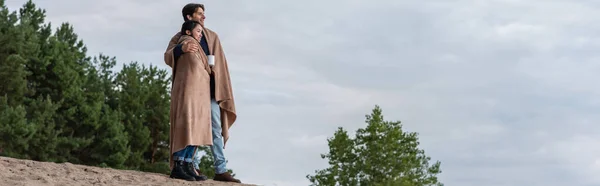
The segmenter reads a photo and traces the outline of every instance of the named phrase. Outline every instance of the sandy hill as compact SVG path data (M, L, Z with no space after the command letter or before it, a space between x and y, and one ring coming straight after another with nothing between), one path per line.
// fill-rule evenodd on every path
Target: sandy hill
M192 182L172 179L166 175L136 171L121 170L70 164L72 163L58 163L31 161L4 157L0 157L0 186L78 186L101 185L134 185L147 186L180 185L191 186L195 185L210 186L251 186L246 184L226 183L209 180L205 181Z

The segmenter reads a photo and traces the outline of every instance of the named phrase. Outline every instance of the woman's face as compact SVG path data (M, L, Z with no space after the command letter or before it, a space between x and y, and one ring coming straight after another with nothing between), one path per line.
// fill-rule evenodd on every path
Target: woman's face
M188 35L190 35L194 38L199 41L202 36L202 29L201 25L198 24L197 26L192 29L191 33L188 33ZM189 32L188 30L187 32Z

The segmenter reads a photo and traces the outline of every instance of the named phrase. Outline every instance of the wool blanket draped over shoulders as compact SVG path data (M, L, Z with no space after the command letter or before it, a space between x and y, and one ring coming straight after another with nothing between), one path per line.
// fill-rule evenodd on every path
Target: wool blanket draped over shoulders
M210 69L207 62L207 57L199 50L194 52L184 54L180 56L177 62L173 64L173 84L171 92L170 123L170 154L182 150L189 145L197 146L212 145L211 117L210 94ZM190 36L184 35L178 41L178 43L187 42L196 42L198 41Z
M207 58L200 46L198 52L186 53L179 57L177 61L174 60L173 50L177 44L181 44L185 42L199 42L188 35L183 37L181 33L177 33L170 41L164 56L165 63L173 69L177 76L173 80L171 110L171 117L176 119L181 116L177 116L172 107L178 107L179 102L174 102L172 100L183 99L208 101L208 123L206 131L197 132L192 130L184 131L180 128L175 128L174 125L178 125L177 121L171 120L171 130L170 134L171 144L171 155L175 152L182 149L187 145L212 145L212 137L210 119L210 77L207 73L212 73L215 81L215 98L219 105L221 110L221 119L222 133L225 145L229 138L229 129L237 119L233 94L227 61L217 34L208 28L204 28L203 32L208 44L209 52L215 56L215 65L211 68L207 66ZM201 60L206 65L202 68L207 69L206 80L201 80L200 85L192 85L186 82L178 82L183 80L177 78L184 75L179 73L183 71L191 72L193 70L185 68L180 65L195 60ZM179 95L173 94L181 90L176 89L176 84L183 86L202 86L201 95ZM197 111L193 111L198 113L189 113L190 116L196 117L200 115L204 115L204 109ZM187 141L188 138L198 139L197 143L194 141ZM202 126L205 121L205 118L201 117L200 122ZM170 157L171 167L174 165ZM181 87L182 91L191 87L185 88ZM184 137L189 134L194 136ZM210 141L207 137L211 137ZM190 106L187 110L190 111ZM198 57L192 58L194 56Z

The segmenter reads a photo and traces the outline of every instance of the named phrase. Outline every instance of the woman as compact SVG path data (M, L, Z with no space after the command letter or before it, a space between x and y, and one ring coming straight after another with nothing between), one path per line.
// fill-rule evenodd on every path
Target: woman
M173 157L169 159L172 164L171 178L182 179L190 181L200 181L208 179L205 176L199 175L195 172L192 162L195 151L197 146L212 145L211 115L210 88L210 68L207 62L207 56L199 49L198 51L182 54L175 63L173 67L173 82L171 94L170 127L170 140L171 154ZM192 42L199 42L202 35L202 27L199 22L193 21L187 21L182 25L181 35L177 43Z

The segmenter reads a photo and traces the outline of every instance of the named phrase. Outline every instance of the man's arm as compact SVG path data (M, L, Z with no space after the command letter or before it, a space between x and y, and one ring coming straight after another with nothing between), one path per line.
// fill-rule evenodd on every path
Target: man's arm
M175 36L173 36L169 42L169 43L165 52L164 53L164 60L165 64L166 64L172 68L174 67L174 51L176 44L177 46L177 41L179 37L177 33Z
M173 55L174 61L177 61L179 57L185 53L193 52L193 51L197 50L198 46L199 45L195 45L194 42L184 42L183 44L179 44L174 47L173 50Z
M178 40L181 35L179 33L172 37L170 41L168 46L164 54L164 60L167 65L171 67L173 67L174 62L176 62L179 57L185 53L192 52L196 50L198 50L199 45L194 43L196 42L185 42L181 44L177 44Z
M183 44L178 44L178 46L177 44L173 50L173 55L174 61L177 61L180 56L184 53L182 47L183 49Z

